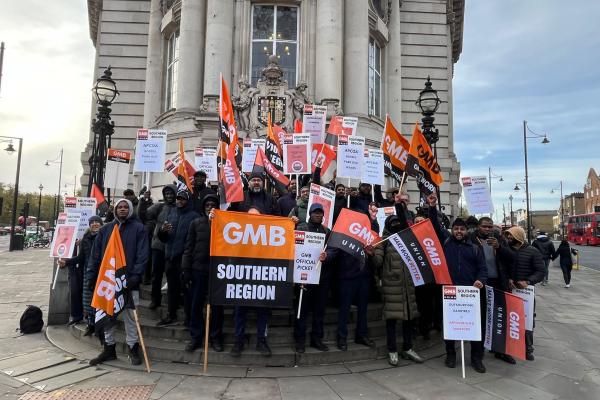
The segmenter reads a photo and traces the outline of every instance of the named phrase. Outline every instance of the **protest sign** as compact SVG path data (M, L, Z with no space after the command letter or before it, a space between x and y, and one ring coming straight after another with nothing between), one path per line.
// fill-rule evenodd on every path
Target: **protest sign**
M70 209L77 208L77 197L74 197L68 196L64 198L64 209Z
M481 341L481 335L480 290L472 286L443 286L443 331L445 340L454 340Z
M242 172L251 173L253 168L256 157L257 150L260 146L264 152L265 148L265 139L255 139L245 138L243 143L242 164Z
M307 209L310 210L311 205L317 203L322 205L324 209L323 226L331 229L333 225L333 216L335 197L335 191L329 189L319 185L311 183L310 189L309 198ZM307 212L306 221L307 223L309 219L309 214Z
M364 149L362 174L361 183L369 183L373 185L384 185L384 154L382 150L378 149Z
M463 192L467 203L467 207L471 215L480 214L488 214L493 213L493 205L486 176L474 176L472 177L462 177L461 179L463 188Z
M322 143L325 130L326 120L327 106L307 104L305 103L303 113L303 126L304 132L310 134L311 141L313 144Z
M216 210L211 225L210 260L210 304L215 305L242 306L277 308L288 308L292 307L293 291L293 269L295 256L294 245L294 222L288 218Z
M334 116L331 119L329 127L327 132L334 135L339 135L343 134L348 136L355 135L356 133L358 122L358 117Z
M486 285L486 300L487 305L486 316L486 331L484 343L485 348L497 353L510 355L525 360L525 321L523 300L517 296L494 288Z
M337 177L353 179L362 179L362 168L365 139L364 137L339 135L338 140L337 167Z
M319 284L321 265L319 258L324 246L326 235L322 233L309 232L295 230L295 251L294 274L294 283L305 284Z
M282 171L286 174L309 174L311 171L311 149L310 134L286 134L284 139L283 154L284 170Z
M50 250L50 257L69 258L72 256L77 236L79 221L79 217L75 218L76 216L68 215L64 224L57 224L55 230Z
M94 215L96 215L96 199L92 197L65 197L64 210L71 217L71 222L75 223L75 219L77 219L78 227L77 238L78 240L82 239L89 226L89 218Z
M383 231L385 227L385 221L388 217L392 215L396 215L396 209L393 205L389 207L380 207L377 212L376 217L379 227L379 236L383 235Z
M172 173L175 178L179 180L180 173L179 166L182 162L182 158L179 151L173 154L173 156L165 161L165 171ZM193 165L189 162L188 157L184 155L183 159L185 170L187 175L190 179L189 186L193 185L193 176L196 171Z
M530 285L523 289L516 288L512 290L513 294L523 299L524 303L525 325L525 329L529 331L533 331L534 317L535 286Z
M166 130L150 129L138 129L135 148L135 156L134 171L141 172L162 172L165 160L165 156L167 132Z
M197 171L204 171L207 175L207 181L218 181L217 156L217 152L216 148L204 148L196 147L194 152L195 156L195 167Z
M127 189L128 186L131 152L113 149L108 149L105 173L105 179L104 183L106 188L119 189Z
M96 198L92 197L78 197L76 198L77 202L77 208L84 209L84 208L89 209L91 209L95 211L97 207L97 202Z

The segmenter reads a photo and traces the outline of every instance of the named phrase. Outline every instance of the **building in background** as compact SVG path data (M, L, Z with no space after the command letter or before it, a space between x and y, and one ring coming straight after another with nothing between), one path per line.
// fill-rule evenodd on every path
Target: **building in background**
M600 178L594 169L595 168L590 168L584 187L584 191L585 213L600 212Z
M359 117L358 134L365 137L368 147L378 147L387 113L406 136L410 136L414 123L422 118L415 102L429 75L443 102L435 116L435 123L441 133L436 151L445 181L441 188L441 202L452 207L445 211L456 216L460 189L459 182L460 166L454 153L453 139L452 82L454 66L462 50L464 0L418 0L404 1L364 0L297 0L275 1L232 0L145 0L129 1L87 0L91 39L96 49L95 76L100 76L105 67L111 65L114 79L121 94L111 108L116 127L111 147L122 150L133 150L137 128L163 128L168 131L167 154L176 152L178 139L183 138L190 155L195 146L215 146L217 142L217 108L220 74L227 80L238 114L238 124L247 135L264 135L264 121L259 121L257 94L274 94L286 100L281 102L283 125L290 128L303 103L328 105L328 116L339 114ZM161 187L173 179L166 173L155 173L150 176L132 173L129 185L137 190L146 183L157 196ZM263 71L274 55L282 75L279 81L265 82ZM81 158L84 171L81 182L87 185L88 163L93 137L92 132ZM411 178L408 187L416 201L416 186Z

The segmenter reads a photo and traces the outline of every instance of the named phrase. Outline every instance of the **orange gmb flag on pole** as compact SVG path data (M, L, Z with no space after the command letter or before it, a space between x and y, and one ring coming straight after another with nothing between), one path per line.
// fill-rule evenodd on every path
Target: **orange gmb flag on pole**
M407 174L417 178L417 183L422 193L429 194L436 192L436 187L439 187L443 181L440 168L432 150L420 129L418 121L415 125L411 141L409 154L407 159L406 168Z
M381 142L381 150L383 150L384 156L384 170L385 174L393 177L397 182L401 183L402 176L406 170L406 164L410 148L410 144L406 138L396 129L391 120L391 118L387 114L385 123L384 130Z
M227 152L226 157L219 170L219 187L220 208L223 210L227 209L232 202L240 202L244 200L243 185L239 169L236 162L233 146L230 146Z
M293 270L295 254L294 222L288 218L216 210L211 225L210 258L210 302L214 305L226 305L277 308L291 308L293 297Z
M271 182L276 188L280 192L284 191L290 183L289 178L285 175L273 164L269 160L260 146L257 150L255 161L253 168L253 173L266 174Z
M96 309L95 318L95 324L97 329L114 320L123 309L127 302L125 290L126 290L126 260L118 225L115 225L106 246L99 270L98 277L91 304Z
M233 146L237 166L241 164L241 147L239 146L237 129L234 117L234 110L231 101L231 99L227 85L222 75L220 77L220 96L218 113L219 111L219 124L220 132L219 137L220 147L218 157L218 163L227 158L227 153L229 146Z
M327 243L327 247L337 248L360 260L362 265L365 261L365 257L364 247L378 242L380 239L379 235L371 229L371 222L368 215L358 212L343 208L340 213L333 228Z
M186 162L183 141L182 137L179 140L179 154L180 162L177 168L177 184L178 190L188 190L191 194L193 191L193 181L192 183L193 176L189 176L188 171L186 167Z
M265 149L265 154L267 158L279 171L283 171L283 152L282 148L283 142L286 132L281 127L272 124L271 119L271 115L269 114L268 120L266 144Z

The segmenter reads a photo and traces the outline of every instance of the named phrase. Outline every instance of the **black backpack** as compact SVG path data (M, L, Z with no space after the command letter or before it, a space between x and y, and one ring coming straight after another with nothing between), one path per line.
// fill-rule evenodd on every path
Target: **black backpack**
M44 324L42 311L39 307L32 305L28 305L26 309L23 313L20 319L20 332L24 334L28 334L41 332L42 328Z

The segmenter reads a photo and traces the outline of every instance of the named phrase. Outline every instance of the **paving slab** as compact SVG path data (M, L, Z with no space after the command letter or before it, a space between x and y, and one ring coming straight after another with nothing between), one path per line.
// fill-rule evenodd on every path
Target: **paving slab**
M87 363L77 360L73 360L68 362L59 364L46 368L37 371L25 373L16 378L18 380L24 382L28 384L34 384L40 381L45 380L62 375L81 369L89 367Z
M253 379L236 379L232 379L232 380L222 396L223 399L232 400L238 400L242 399L249 400L266 400L264 399L274 400L281 399L281 395L278 383L276 379L267 379L263 378Z
M261 367L249 368L246 376L250 378L268 378L289 377L312 376L337 375L338 374L347 374L352 372L344 365L322 365L318 366L297 367L291 368L275 368Z
M40 381L34 384L34 387L45 392L50 392L56 389L71 385L93 378L103 375L109 372L105 370L93 367L90 367L78 370L59 376Z
M540 400L549 400L558 398L559 397L540 389L538 389L515 380L507 378L500 378L478 383L475 386L489 393L504 399L510 400L517 399Z
M561 375L552 374L536 382L535 386L547 392L557 395L562 399L592 400L596 400L600 398L600 386L594 383L587 381L570 379Z
M280 378L277 380L281 395L281 400L303 400L307 399L316 400L339 400L340 396L320 377L295 377L293 378Z
M216 399L221 400L226 399L231 400L224 395L232 379L228 378L204 377L186 377L173 389L164 395L160 400L184 400L193 399L201 400Z
M322 378L337 395L344 400L367 399L389 400L402 398L402 397L379 384L375 381L361 374L353 374L349 375L326 376Z

